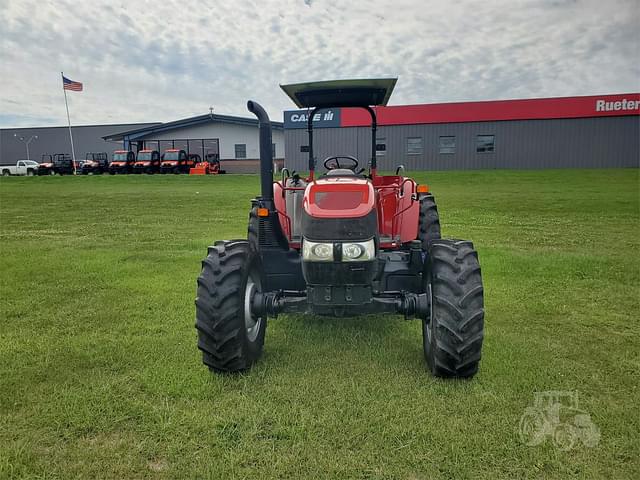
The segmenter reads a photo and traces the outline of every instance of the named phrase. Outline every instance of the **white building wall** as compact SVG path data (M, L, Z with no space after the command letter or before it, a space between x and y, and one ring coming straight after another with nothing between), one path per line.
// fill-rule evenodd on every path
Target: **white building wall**
M142 140L180 140L203 139L219 139L220 159L235 159L235 144L246 144L246 159L259 159L259 130L257 126L250 126L213 122L213 123L197 125L190 127L179 128L146 137ZM283 130L272 129L272 142L276 144L276 153L275 158L284 158L284 134Z

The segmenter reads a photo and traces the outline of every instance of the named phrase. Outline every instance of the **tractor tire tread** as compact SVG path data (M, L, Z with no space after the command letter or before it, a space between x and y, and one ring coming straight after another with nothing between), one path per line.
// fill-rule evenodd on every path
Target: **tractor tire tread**
M203 363L216 372L239 372L249 368L258 359L244 348L244 322L242 314L243 305L240 291L243 278L243 269L249 255L249 246L246 240L220 241L209 247L207 257L202 263L202 271L197 280L196 315L195 325L198 335L198 348L203 352Z
M429 367L434 376L463 378L472 376L477 373L481 356L481 349L484 336L484 307L482 277L477 255L472 242L460 240L440 240L429 241L427 253L427 276L431 283L433 304L432 306L433 318L423 320L425 356ZM432 336L430 343L427 337L427 328Z
M259 218L257 212L258 207L255 206L250 210L247 234L250 250L254 252L259 252Z
M434 196L431 194L421 196L420 201L419 213L418 232L418 238L422 243L423 250L426 250L429 241L436 240L441 238L441 231L437 207Z

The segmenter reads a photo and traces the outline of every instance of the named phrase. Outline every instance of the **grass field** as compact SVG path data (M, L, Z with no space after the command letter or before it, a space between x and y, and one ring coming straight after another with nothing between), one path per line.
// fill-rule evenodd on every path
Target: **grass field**
M471 381L441 381L428 376L422 356L420 324L395 317L340 319L283 315L269 323L264 358L251 372L237 376L213 376L201 364L194 325L195 282L207 245L218 239L245 237L249 200L258 190L257 176L187 177L166 176L9 178L0 180L0 478L407 478L640 478L640 384L640 223L639 170L421 172L416 178L429 183L438 200L444 236L473 239L479 252L485 282L486 334L479 376ZM600 443L591 449L580 444L566 453L554 447L549 439L541 446L524 446L518 435L520 417L533 402L534 391L578 391L580 404L601 431Z

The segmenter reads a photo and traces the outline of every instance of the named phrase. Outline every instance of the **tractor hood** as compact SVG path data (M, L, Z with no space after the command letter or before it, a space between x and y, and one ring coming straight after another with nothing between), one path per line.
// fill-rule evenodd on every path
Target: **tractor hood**
M336 176L322 178L310 183L305 192L303 200L303 208L308 215L317 218L349 218L362 217L368 214L375 208L375 196L372 184L366 179Z
M373 186L368 180L355 177L336 177L321 178L309 184L306 189L303 197L302 210L301 233L304 238L313 241L323 241L338 242L352 240L356 241L367 240L376 237L377 227L377 212L375 208L375 197Z

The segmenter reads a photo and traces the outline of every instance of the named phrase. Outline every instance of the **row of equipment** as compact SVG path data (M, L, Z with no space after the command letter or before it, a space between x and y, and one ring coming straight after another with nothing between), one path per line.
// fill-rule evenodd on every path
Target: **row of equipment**
M90 175L107 173L112 174L129 174L133 173L156 174L188 174L195 175L222 174L227 173L220 168L219 155L214 153L206 154L203 160L199 154L188 154L185 150L177 149L167 149L161 154L156 150L144 149L136 152L125 150L115 150L110 161L106 153L87 153L84 160L75 160L68 154L43 155L37 171L38 175L70 175L75 174Z

